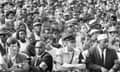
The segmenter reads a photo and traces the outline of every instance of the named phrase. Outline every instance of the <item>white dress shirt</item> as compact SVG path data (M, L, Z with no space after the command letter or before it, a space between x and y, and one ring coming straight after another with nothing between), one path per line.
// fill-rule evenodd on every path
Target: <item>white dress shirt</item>
M98 49L101 59L102 57L102 50L99 46ZM103 50L104 60L104 65L105 63L106 53L106 49Z

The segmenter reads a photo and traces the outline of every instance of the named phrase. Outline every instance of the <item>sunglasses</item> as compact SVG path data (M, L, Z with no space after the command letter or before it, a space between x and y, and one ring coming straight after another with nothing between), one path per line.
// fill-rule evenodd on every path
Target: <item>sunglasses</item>
M119 32L113 31L108 33L110 33L110 34L114 33L115 34Z
M44 47L34 47L37 48L42 49Z

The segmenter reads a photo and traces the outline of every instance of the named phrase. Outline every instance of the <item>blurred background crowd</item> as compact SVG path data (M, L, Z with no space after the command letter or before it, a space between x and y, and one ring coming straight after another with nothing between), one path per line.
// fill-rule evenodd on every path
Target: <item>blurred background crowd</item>
M97 46L98 45L98 41L105 37L104 35L102 36L98 36L101 34L106 34L107 36L107 44L109 49L115 50L118 56L119 59L120 57L120 47L119 49L120 43L120 31L119 33L120 27L120 0L0 0L0 41L1 65L4 61L4 56L8 55L12 53L16 52L14 51L9 50L9 43L12 44L12 38L16 39L19 43L20 47L19 48L19 53L24 55L26 56L28 60L30 60L35 57L37 52L36 45L40 46L44 46L45 51L49 53L52 56L53 60L53 66L52 70L58 72L56 71L60 72L58 68L61 67L56 65L58 63L61 65L70 66L65 63L67 63L69 59L70 61L71 62L67 64L72 64L72 61L74 61L73 64L80 64L77 69L81 69L82 70L77 72L84 72L87 70L83 70L86 68L84 64L88 55L88 50ZM70 56L66 55L63 56L66 56L62 58L60 59L56 57L63 54L63 50L65 55L67 52L71 51L71 49L75 50L76 55L74 55L70 52ZM63 59L66 58L66 62L61 64L62 59ZM13 44L17 43L14 39ZM47 72L52 72L50 71L44 71ZM71 55L72 55L72 59L71 60ZM32 72L36 72L38 71L34 71ZM44 45L41 44L44 43ZM76 66L78 65L73 65Z

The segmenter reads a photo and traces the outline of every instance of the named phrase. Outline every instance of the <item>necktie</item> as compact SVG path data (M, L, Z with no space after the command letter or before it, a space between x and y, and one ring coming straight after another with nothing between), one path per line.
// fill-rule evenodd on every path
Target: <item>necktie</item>
M35 62L35 66L38 66L40 64L41 58L42 57L37 57L36 61Z
M17 64L16 59L17 58L13 58L12 61L13 65L16 65Z
M102 50L102 63L104 66L104 50Z
M35 66L37 66L38 60L38 56L35 62Z

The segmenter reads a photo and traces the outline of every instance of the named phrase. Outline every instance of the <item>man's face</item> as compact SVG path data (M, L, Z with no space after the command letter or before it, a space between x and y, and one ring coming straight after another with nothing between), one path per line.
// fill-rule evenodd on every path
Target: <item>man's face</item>
M22 30L25 30L26 28L24 24L22 23L20 23L18 28Z
M8 35L2 34L4 35L0 35L0 37L3 43L5 43L8 37Z
M49 26L45 26L44 25L43 30L45 34L49 34L51 31L50 27Z
M116 50L118 50L120 47L120 42L118 41L117 41L113 44L113 48Z
M46 45L45 46L46 50L51 50L51 46L53 41L51 39L47 39L46 41Z
M109 32L109 37L111 38L112 37L116 37L117 36L117 32Z
M25 39L25 37L26 35L24 31L20 31L19 34L19 38L24 39Z
M14 18L14 14L10 13L12 14L9 14L8 19L13 19Z
M92 3L92 0L88 0L88 3Z
M87 7L84 7L83 10L84 13L87 13L88 9Z
M6 18L5 17L4 13L0 13L0 18L2 19Z
M40 25L38 26L34 26L35 33L36 32L40 32L41 30L41 26Z
M73 41L67 41L67 45L68 51L72 51L75 47L75 42Z
M98 34L94 33L91 38L92 40L96 40L97 39L97 35Z
M12 55L17 55L19 51L19 48L17 43L15 44L11 44L8 48L9 53Z
M55 1L52 0L47 0L48 5L50 5Z
M107 47L108 45L108 40L106 39L101 40L99 42L100 48L102 48L102 49Z
M35 46L35 51L36 55L39 55L44 52L45 48L44 48L41 46Z
M23 11L22 9L22 14L26 14L27 12L28 11L24 9Z
M65 15L64 18L66 20L68 20L72 17L69 15Z
M39 16L40 15L36 13L31 17L35 18Z
M86 26L82 26L81 29L82 32L86 33L87 31L87 27Z
M4 7L5 10L9 10L13 8L14 7L8 4Z
M37 7L37 3L34 3L33 6L35 9Z
M69 27L66 29L67 34L68 33L73 33L74 32L73 28Z
M32 20L32 15L28 15L30 16L27 16L27 20L30 21Z

